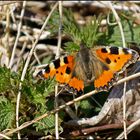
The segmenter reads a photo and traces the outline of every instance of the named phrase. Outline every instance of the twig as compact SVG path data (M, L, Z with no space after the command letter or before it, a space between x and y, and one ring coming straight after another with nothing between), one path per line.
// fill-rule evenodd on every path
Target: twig
M138 119L138 120L131 124L127 129L127 134L128 134L132 131L139 126L140 126L140 119ZM124 133L123 132L115 139L123 139L124 137Z
M107 1L83 1L85 2L81 1L64 1L63 4L64 7L71 7L77 4L78 3L79 5L79 2L82 6L87 5L89 5L93 7L106 8L107 6L102 3ZM130 11L135 12L136 10L139 11L140 9L139 7L134 7L133 5L131 6L127 6L122 3L119 5L118 6L118 2L117 4L113 6L115 10L117 10ZM130 2L136 3L140 3L140 2L132 1Z
M40 30L36 28L33 28L33 29L28 26L28 27L24 25L22 25L22 27L21 32L25 34L26 36L27 34L27 39L25 40L29 40L30 38L31 41L35 39L33 38L37 38L38 32L40 32ZM17 26L14 22L13 24L9 25L9 28L15 31L17 31ZM46 36L45 37L49 35L51 33L47 31L44 31L43 33L44 35L42 36ZM1 25L5 26L6 24L6 22L5 21L1 21L0 24ZM31 33L36 34L34 37L30 35L30 33L33 34ZM20 39L21 41L21 36Z
M59 139L59 116L57 115L59 115L57 111L55 114L55 138L58 139ZM55 108L59 107L58 106L58 82L55 86Z
M47 56L53 54L50 52L45 52L41 54L42 55L37 56L39 60L46 57ZM38 66L34 66L37 61L35 58L31 63L30 65L33 66L33 70L34 69ZM40 65L42 65L41 63ZM38 61L38 63L39 63L39 62ZM46 64L45 65L46 67Z
M112 22L109 21L110 15L110 13L108 13L107 18L107 24L112 25L110 26L117 25L117 22L112 23Z
M91 98L101 109L102 107L102 106L98 101L97 102L95 98L91 96Z
M6 27L5 32L6 30L5 36L5 40L4 47L5 47L7 52L5 53L6 57L4 65L5 64L8 68L9 60L8 50L9 48L9 39L10 27L9 29L10 23L10 12L9 14L10 10L8 4L6 7Z
M104 4L108 4L110 9L111 9L113 13L115 18L116 18L116 22L117 22L120 29L120 31L122 39L123 46L125 49L126 46L124 34L121 22L120 23L120 19L116 11L112 5L113 4L109 1L105 3L104 1Z
M20 61L25 49L26 49L27 43L27 41L25 41L19 54L16 66L15 71L17 71L20 63Z
M23 7L22 8L20 17L21 17L18 25L18 29L16 38L15 42L12 53L9 65L9 68L11 68L13 63L13 61L15 54L16 49L19 38L21 30L22 24L22 19L24 15L26 3L26 1L23 1Z
M21 77L21 81L19 85L19 89L17 97L16 113L16 121L17 127L18 129L19 123L19 107L21 95L22 83L22 82L24 79L28 66L33 53L37 43L42 33L48 22L48 21L50 18L53 12L56 8L58 4L58 2L56 2L56 3L53 7L51 11L47 17L40 31L40 33L36 39L33 45L31 50L30 51L24 67L22 73Z
M1 133L0 134L0 140L1 138L1 137L7 139L11 139L11 138Z
M124 130L124 135L125 139L127 139L126 126L126 84L127 86L126 82L124 82L123 95L123 122L124 126L123 124ZM125 69L125 78L127 75L127 71Z
M16 3L18 2L17 1L8 2L9 1L2 1L4 2L0 2L0 6L2 6L12 4ZM18 1L19 2L23 2L22 1Z
M58 42L57 46L56 57L54 58L58 58L60 55L60 50L62 38L61 32L62 28L62 1L59 1L59 23L58 38ZM59 125L58 118L58 112L56 112L55 115L55 135L56 139L59 139L59 126L58 123ZM55 89L55 106L57 109L58 105L58 84L56 84Z
M46 135L48 136L44 136L38 139L41 140L46 140L44 139L48 140L47 139L49 140L50 139L54 140L52 139L55 139L55 137L51 135Z
M98 132L111 129L111 130L114 129L119 129L123 128L123 123L119 123L117 124L110 124L99 126L92 127L90 128L86 128L78 130L75 130L71 132L70 133L69 135L73 137L76 137L80 135L80 136L83 135L89 135L91 133ZM129 122L129 123L126 124L128 125L133 124L131 123L133 122Z
M118 24L120 30L123 46L124 49L126 46L124 34L121 22L120 23L120 19L116 11L112 5L112 4L109 0L108 4L109 2L109 7L110 7L116 19L116 21ZM123 98L123 117L124 131L125 139L127 139L126 128L126 82L124 82ZM126 71L125 70L125 75L127 75Z
M78 119L77 115L76 115L72 109L68 106L65 108L65 110L70 117L75 120L76 119ZM66 104L66 102L61 98L60 97L59 102L61 102L61 104Z
M48 117L48 116L57 112L64 109L65 108L70 105L74 104L74 103L87 98L97 93L97 91L95 90L93 91L92 91L77 98L73 99L73 100L66 103L67 104L62 105L47 113L46 113L39 117L34 119L35 120L32 120L22 124L22 125L17 128L13 129L6 133L4 134L7 135L7 136L12 134L29 126L46 117ZM123 83L126 81L128 81L132 79L136 78L140 76L140 72L137 73L132 75L124 78L120 80L115 84L117 85Z
M56 58L58 58L60 54L60 50L62 39L62 32L61 34L62 26L62 1L59 1L59 17L60 15L59 20L59 26L58 37L58 41L56 54Z
M14 24L15 23L16 25L16 18L15 20L14 10L17 8L16 7L12 8L12 9L10 13L11 14L11 18ZM20 15L19 17L21 18Z
M43 20L36 17L34 18L35 17L30 17L24 16L23 19L27 20L38 23L43 23ZM19 15L15 15L16 18L19 19L20 19L20 16Z
M41 64L41 63L36 53L36 51L34 51L34 55L35 59L40 66Z

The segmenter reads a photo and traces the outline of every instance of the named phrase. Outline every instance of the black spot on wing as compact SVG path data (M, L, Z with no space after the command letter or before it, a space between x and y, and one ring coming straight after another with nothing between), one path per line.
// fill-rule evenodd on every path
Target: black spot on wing
M110 49L110 53L113 54L119 54L119 48L117 47L111 47Z
M45 68L45 73L50 73L50 68L48 64Z
M107 64L110 64L111 62L112 61L108 58L105 59L105 60Z
M68 58L66 57L64 57L64 63L67 64L68 64Z
M60 66L60 59L57 59L53 61L53 62L55 69L59 68Z
M128 49L127 48L123 48L122 50L124 53L125 54L129 54Z
M71 71L70 67L67 67L66 69L66 73L69 74L71 73Z
M107 52L106 48L102 48L101 51L103 53L107 53L108 51Z
M38 76L44 77L43 76L42 70L38 72L37 75Z
M83 92L83 90L79 90L78 92L77 90L77 94L82 94Z

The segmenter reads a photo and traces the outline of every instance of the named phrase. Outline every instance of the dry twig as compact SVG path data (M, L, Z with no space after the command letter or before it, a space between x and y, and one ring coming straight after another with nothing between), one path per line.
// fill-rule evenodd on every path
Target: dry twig
M61 29L62 31L62 1L59 1L59 24L58 37L58 41L57 48L56 57L54 58L58 58L60 55L60 50L62 38ZM56 139L59 139L59 128L58 123L59 125L58 120L58 112L56 112L55 115L55 133ZM58 84L56 84L55 87L55 106L57 109L58 105L58 95L59 97L58 92Z
M11 138L1 133L0 134L0 139L2 137L6 139L11 139Z
M140 126L140 119L139 119L133 123L127 128L126 133L128 134L132 131L139 126ZM124 137L124 133L123 132L115 139L123 139Z
M118 124L120 123L116 124L110 124L99 126L92 127L88 128L81 128L80 130L78 129L79 130L74 130L68 134L65 135L71 135L69 136L75 137L83 135L88 135L95 132L98 132L111 129L122 129L123 127L123 123ZM133 122L129 122L129 123L126 124L128 125L133 124L131 123Z
M108 2L109 6L113 13L116 19L116 21L118 24L120 31L122 39L123 47L124 49L126 46L125 39L123 30L122 25L120 21L120 19L118 15L111 2ZM124 82L123 98L123 113L124 127L124 131L125 139L127 139L126 128L126 113L125 115L126 109L126 82ZM125 75L127 75L126 71L125 70Z
M23 7L22 8L20 18L21 16L18 26L18 30L17 35L13 49L10 61L9 66L9 68L11 68L13 63L14 58L17 45L20 35L21 31L22 23L22 19L24 15L26 3L26 1L23 2Z

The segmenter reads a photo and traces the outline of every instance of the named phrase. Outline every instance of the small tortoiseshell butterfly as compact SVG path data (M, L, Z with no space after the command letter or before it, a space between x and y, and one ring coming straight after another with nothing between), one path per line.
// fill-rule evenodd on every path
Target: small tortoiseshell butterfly
M126 48L116 47L106 47L92 48L90 49L84 46L85 45L80 45L80 51L74 54L75 55L63 56L53 61L45 67L45 68L38 72L37 76L45 78L52 78L55 76L56 79L59 83L68 85L70 88L77 92L83 92L84 86L95 83L94 84L95 88L97 91L108 91L113 85L117 80L119 74L124 72L127 67L132 63L135 63L139 57L138 53L134 50Z

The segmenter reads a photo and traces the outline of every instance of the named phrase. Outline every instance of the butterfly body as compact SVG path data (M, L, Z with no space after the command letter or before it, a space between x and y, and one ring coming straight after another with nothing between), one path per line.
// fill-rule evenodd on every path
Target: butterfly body
M97 78L100 76L103 71L103 69L108 69L105 64L101 62L97 57L95 53L95 50L89 49L83 46L82 45L80 51L76 54L75 59L75 66L73 70L73 76L75 76L79 79L84 81L84 84L88 84L92 82Z
M94 84L96 90L100 91L104 90L108 91L118 79L118 75L124 71L131 63L135 63L139 57L138 53L135 51L131 49L118 47L106 47L92 48L90 49L84 46L85 45L80 45L80 50L76 54L67 56L63 56L53 61L53 62L49 64L36 75L39 76L46 78L46 79L50 77L50 78L55 77L57 82L68 85L71 88L78 92L83 92L84 86L95 83Z

